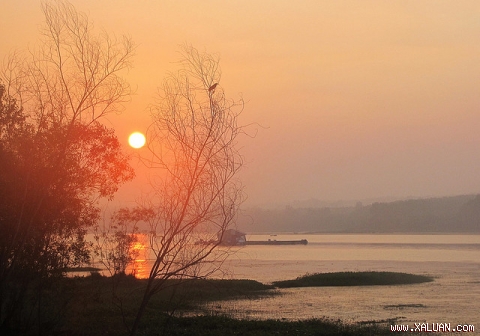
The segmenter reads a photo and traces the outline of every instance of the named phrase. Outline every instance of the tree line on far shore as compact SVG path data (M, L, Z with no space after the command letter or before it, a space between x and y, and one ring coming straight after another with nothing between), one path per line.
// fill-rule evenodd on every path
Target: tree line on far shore
M238 229L248 232L296 232L341 233L426 233L430 232L441 233L480 233L480 195L461 195L448 197L420 199L413 199L390 202L380 202L364 205L359 202L353 206L294 207L290 206L275 209L253 208L245 209L239 219L238 224Z

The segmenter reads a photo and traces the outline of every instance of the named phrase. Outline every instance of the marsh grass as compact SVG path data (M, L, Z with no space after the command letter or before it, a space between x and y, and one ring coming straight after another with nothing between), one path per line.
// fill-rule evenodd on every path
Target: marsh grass
M292 280L277 281L273 282L273 285L280 288L305 287L330 286L368 286L391 285L400 285L424 283L433 281L434 279L428 276L394 272L337 272L333 273L325 273L307 274Z
M101 335L105 334L120 335L126 334L127 328L132 323L141 301L146 280L137 279L132 276L121 275L114 277L106 277L94 275L83 278L76 278L64 279L76 283L76 290L74 302L71 306L72 312L65 324L70 329L69 333L78 334L74 331L81 330L80 335ZM141 329L158 330L147 334L159 335L159 328L170 325L170 321L177 321L179 317L173 317L177 312L194 311L202 304L212 301L239 299L251 299L274 295L273 285L266 285L253 280L207 280L198 279L185 281L180 283L176 280L170 280L165 283L164 290L153 296L146 310Z
M314 319L298 321L266 320L244 320L234 319L227 316L201 316L182 318L172 318L163 330L165 335L194 335L205 336L210 335L214 336L227 335L250 335L254 336L267 335L315 335L336 336L340 335L351 336L391 335L391 331L384 326L376 323L366 324L346 324L339 321L334 321L326 319ZM145 335L154 334L155 328L144 329Z
M236 319L221 314L202 311L201 307L210 302L216 301L242 299L254 299L281 294L273 285L266 285L253 280L191 280L180 283L175 280L170 280L165 283L164 290L152 297L138 331L138 335L385 335L390 334L388 324L384 321L361 324L351 324L325 319L317 319L297 321ZM128 327L131 326L142 297L146 280L137 279L132 276L120 275L113 277L105 277L95 273L87 277L63 278L44 295L43 303L50 303L52 307L44 316L50 317L48 328L44 328L41 334L48 335L128 335ZM332 276L337 280L348 275L348 283L364 284L365 273L361 273L361 278L356 278L350 273L339 273ZM32 334L39 334L36 329L22 329L17 330L0 330L2 335ZM296 279L306 284L306 280L318 283L318 279L312 275ZM182 316L181 312L201 312L202 316ZM405 277L386 273L397 282ZM385 275L374 273L377 280ZM61 309L54 310L58 305ZM62 302L61 307L56 302Z

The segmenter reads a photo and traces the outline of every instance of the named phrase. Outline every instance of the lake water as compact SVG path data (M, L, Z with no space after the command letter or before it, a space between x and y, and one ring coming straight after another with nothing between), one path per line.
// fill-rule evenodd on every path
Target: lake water
M308 235L304 234L288 235L248 235L246 240L289 240L308 239L308 245L274 246L263 246L251 245L237 248L223 266L224 278L252 279L267 283L277 280L292 279L307 273L347 271L393 271L429 275L435 277L435 282L421 284L392 286L328 287L280 289L281 295L260 299L213 302L204 308L213 311L230 314L237 317L263 319L270 318L291 320L324 317L350 322L393 320L395 324L408 324L411 328L416 323L450 323L452 328L458 324L474 325L477 334L480 330L480 235ZM146 265L139 265L141 273L148 271L148 259Z
M324 317L351 322L387 320L395 320L395 324L431 323L450 323L452 328L458 324L474 325L476 332L480 332L480 235L297 235L249 235L246 240L260 240L275 239L279 240L308 239L309 245L275 246L246 246L238 250L225 264L227 277L252 279L267 283L277 280L292 279L307 273L347 271L393 271L429 275L435 277L435 282L422 284L394 286L328 287L281 289L282 295L255 300L239 300L228 302L215 302L206 307L211 310L228 313L241 318L271 318L291 320Z

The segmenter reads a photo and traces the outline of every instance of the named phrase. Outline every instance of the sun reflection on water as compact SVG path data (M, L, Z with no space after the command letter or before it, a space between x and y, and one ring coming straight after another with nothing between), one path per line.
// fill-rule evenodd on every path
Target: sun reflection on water
M150 269L148 266L147 259L148 250L147 249L147 241L146 243L147 236L144 234L135 234L135 239L133 243L130 247L131 253L134 258L133 262L128 266L126 270L127 274L133 274L136 278L143 279L148 278Z

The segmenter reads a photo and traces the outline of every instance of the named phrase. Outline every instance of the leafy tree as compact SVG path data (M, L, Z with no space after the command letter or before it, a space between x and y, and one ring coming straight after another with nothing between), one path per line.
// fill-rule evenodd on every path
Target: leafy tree
M24 57L14 53L2 71L3 83L0 87L0 199L0 250L0 326L8 327L22 322L28 290L36 286L38 295L30 306L41 311L42 280L63 274L66 268L89 261L89 247L84 238L87 229L99 219L98 199L112 198L119 185L133 177L133 172L113 130L101 124L101 119L109 113L117 112L130 93L129 87L119 72L128 68L133 54L133 43L127 38L113 40L106 33L95 35L87 16L78 12L66 1L45 2L43 9L45 16L40 47ZM40 332L41 321L36 321Z
M4 128L16 131L2 132L0 140L0 156L2 160L0 171L0 224L2 231L0 238L0 256L2 315L4 324L11 321L21 303L23 294L34 280L48 278L63 274L66 268L79 265L89 260L89 246L84 239L87 228L92 226L99 220L99 210L95 200L99 197L111 197L120 183L131 178L133 173L127 162L127 158L121 151L121 146L113 132L97 122L88 125L77 124L69 129L68 135L70 140L65 148L62 142L68 134L65 126L38 132L33 132L34 127L26 122L21 109L13 108L11 115L17 117L18 123ZM1 103L0 114L6 116L5 110L12 110L12 106ZM59 151L66 151L63 159L58 163Z

